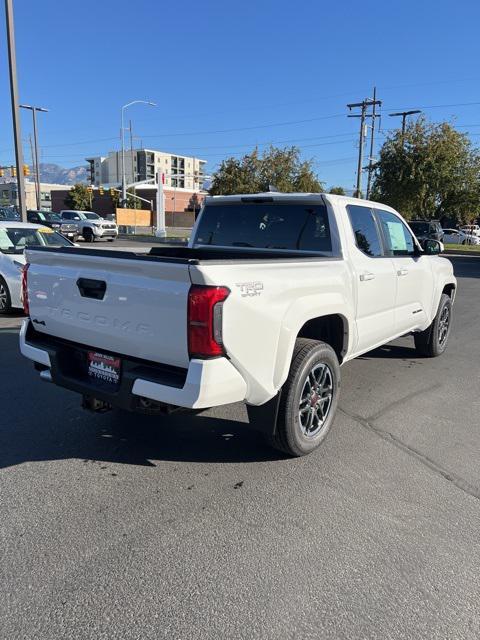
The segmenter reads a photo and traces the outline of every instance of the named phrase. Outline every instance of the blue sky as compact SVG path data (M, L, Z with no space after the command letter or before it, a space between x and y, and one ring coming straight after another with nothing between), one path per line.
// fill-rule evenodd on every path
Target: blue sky
M480 63L479 48L480 3L472 1L446 2L442 0L341 2L263 0L184 2L89 0L74 2L67 0L14 0L19 82L21 101L50 108L49 114L38 114L42 162L54 162L66 167L82 165L86 155L103 154L119 146L120 106L136 98L158 102L157 108L138 105L128 110L136 136L148 147L206 158L211 172L224 157L250 151L255 144L299 145L305 158L313 158L319 177L328 184L352 188L355 180L358 119L348 119L346 105L371 95L374 83L383 102L382 113L420 107L432 121L451 120L480 144ZM0 164L14 162L5 39L0 37ZM32 128L28 112L23 114L23 138L27 140ZM381 128L388 131L397 121L384 115ZM3 1L0 6L1 27L5 35ZM30 161L29 146L24 145L26 160Z

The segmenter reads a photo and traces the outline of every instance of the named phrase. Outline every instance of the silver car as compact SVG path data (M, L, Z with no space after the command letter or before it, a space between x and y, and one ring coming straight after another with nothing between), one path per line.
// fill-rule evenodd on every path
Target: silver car
M22 268L25 263L24 251L26 247L35 246L75 246L72 242L49 227L12 220L13 221L0 221L0 314L6 314L12 309L23 307L21 296L21 280Z

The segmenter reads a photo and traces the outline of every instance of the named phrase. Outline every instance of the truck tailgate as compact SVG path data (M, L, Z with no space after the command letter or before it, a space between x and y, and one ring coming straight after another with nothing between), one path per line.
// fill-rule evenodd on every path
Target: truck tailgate
M91 346L100 351L104 350L180 367L188 367L187 318L188 292L191 285L188 262L162 261L142 256L114 256L106 251L90 251L83 253L79 250L67 251L27 250L30 317L36 330L50 335Z

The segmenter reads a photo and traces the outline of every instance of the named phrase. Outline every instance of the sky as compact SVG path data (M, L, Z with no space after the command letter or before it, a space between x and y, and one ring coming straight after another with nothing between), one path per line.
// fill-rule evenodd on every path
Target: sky
M474 145L480 144L480 2L468 1L421 0L338 2L266 0L222 1L97 0L14 0L18 76L20 101L50 109L38 116L41 161L68 167L84 165L86 156L103 155L119 147L120 107L133 100L153 100L158 106L134 105L125 111L132 123L135 145L207 159L207 173L214 171L224 157L244 155L258 145L261 151L271 143L278 146L297 145L305 159L312 159L315 171L327 187L339 185L351 190L354 185L358 147L358 118L347 118L347 104L371 97L374 85L382 102L381 132L376 135L379 145L398 120L387 116L390 111L421 109L432 122L448 120L470 135ZM0 165L14 164L13 141L6 46L4 2L0 3ZM30 112L22 112L22 132L26 162L30 162L29 137L32 128Z

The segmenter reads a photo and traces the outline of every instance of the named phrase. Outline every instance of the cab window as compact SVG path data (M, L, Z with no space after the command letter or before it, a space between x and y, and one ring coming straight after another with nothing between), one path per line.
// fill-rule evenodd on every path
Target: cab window
M384 237L387 255L392 256L412 256L416 254L416 246L412 235L401 219L392 213L387 211L376 209L376 214L378 217L382 231Z
M371 209L367 207L355 205L347 205L347 211L354 234L357 247L365 254L372 257L383 256L381 241L378 228Z

